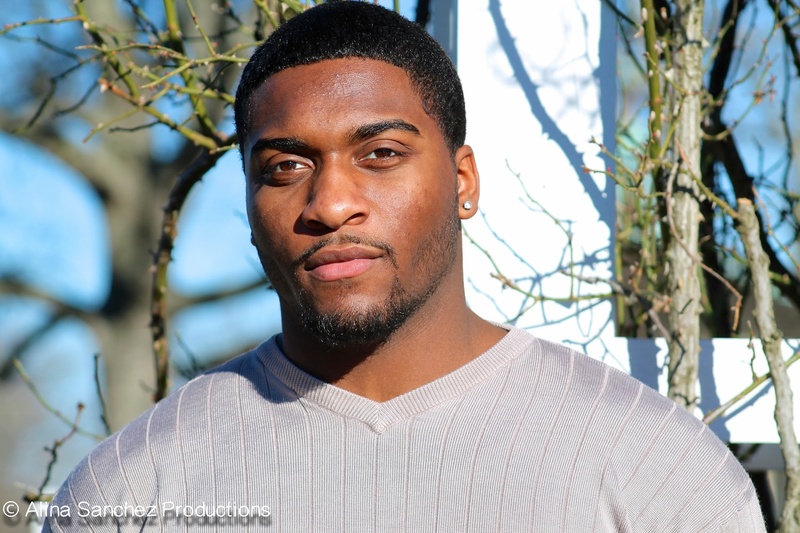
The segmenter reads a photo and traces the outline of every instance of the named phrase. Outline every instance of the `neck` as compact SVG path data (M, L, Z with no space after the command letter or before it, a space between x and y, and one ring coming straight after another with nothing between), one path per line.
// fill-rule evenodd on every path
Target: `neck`
M457 369L487 350L502 338L505 331L481 319L466 306L462 291L457 305L445 305L434 296L389 337L378 343L337 347L326 346L309 336L298 323L284 312L282 350L295 365L317 378L359 395L378 402L387 401L435 380Z

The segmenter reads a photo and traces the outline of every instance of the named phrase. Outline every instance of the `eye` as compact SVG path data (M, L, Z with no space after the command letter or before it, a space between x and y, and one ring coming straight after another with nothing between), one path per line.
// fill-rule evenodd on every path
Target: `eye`
M396 151L389 148L379 148L374 150L361 159L369 160L367 159L387 159L392 157L401 156L402 154Z
M281 158L272 158L262 171L262 178L271 183L283 183L290 182L302 176L305 172L311 168L310 164L304 160Z
M358 160L359 164L366 168L374 170L381 170L393 168L401 163L406 155L406 152L390 147L383 146L372 149Z
M284 161L279 163L278 163L273 167L273 171L278 172L289 172L298 169L301 165L296 161Z

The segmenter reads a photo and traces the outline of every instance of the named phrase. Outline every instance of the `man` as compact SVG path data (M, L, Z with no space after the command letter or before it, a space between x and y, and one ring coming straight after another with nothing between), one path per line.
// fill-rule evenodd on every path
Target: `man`
M473 152L466 144L463 96L455 69L439 46L423 30L390 11L362 2L340 2L316 6L282 26L256 51L242 76L236 99L236 122L247 183L247 207L253 238L264 269L281 300L282 334L185 386L98 447L72 474L53 501L54 511L70 510L70 518L52 518L44 530L160 528L164 530L232 527L281 531L414 532L765 531L753 487L737 461L705 425L639 382L581 354L535 338L521 330L484 321L466 307L462 269L460 222L477 212L479 179ZM104 510L131 508L110 520ZM85 513L94 506L99 507L97 520ZM129 517L143 507L148 517Z

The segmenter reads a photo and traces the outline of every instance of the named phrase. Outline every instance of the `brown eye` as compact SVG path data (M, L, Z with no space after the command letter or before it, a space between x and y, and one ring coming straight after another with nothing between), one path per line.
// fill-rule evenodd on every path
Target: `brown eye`
M397 151L387 148L379 148L366 155L363 159L387 159L396 156L401 155Z
M285 161L277 164L274 169L281 172L287 172L298 169L299 164L295 161Z
M263 179L269 182L279 183L292 181L297 178L306 170L310 168L309 164L303 161L294 159L284 159L276 161L274 160L265 167L262 173Z

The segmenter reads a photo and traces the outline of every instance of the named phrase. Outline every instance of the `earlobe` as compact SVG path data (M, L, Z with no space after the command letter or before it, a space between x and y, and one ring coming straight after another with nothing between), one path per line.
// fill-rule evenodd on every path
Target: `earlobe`
M463 220L471 218L477 211L478 202L480 193L480 180L473 150L470 146L464 145L457 150L455 157L458 185L459 218Z

